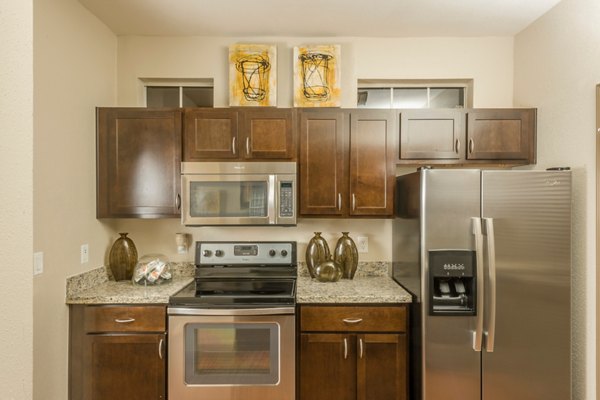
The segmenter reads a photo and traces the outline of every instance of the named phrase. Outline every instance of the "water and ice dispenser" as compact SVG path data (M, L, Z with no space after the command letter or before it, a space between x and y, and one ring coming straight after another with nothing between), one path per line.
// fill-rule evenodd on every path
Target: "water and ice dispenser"
M467 250L429 250L429 291L430 315L476 315L476 293L477 289L476 268L476 256L475 251Z

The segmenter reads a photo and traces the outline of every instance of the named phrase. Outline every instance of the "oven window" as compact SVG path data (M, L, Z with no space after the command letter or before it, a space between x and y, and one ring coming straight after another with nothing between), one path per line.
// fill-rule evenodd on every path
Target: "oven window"
M187 384L222 385L276 385L279 381L279 325L273 322L265 323L199 323L187 324L185 329L186 369L185 378Z
M268 181L214 182L195 181L190 183L190 215L193 217L268 217Z

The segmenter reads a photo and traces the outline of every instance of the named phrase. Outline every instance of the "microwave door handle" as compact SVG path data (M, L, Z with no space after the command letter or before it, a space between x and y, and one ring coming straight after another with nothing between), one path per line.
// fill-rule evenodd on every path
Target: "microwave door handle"
M268 185L267 189L268 197L268 220L269 224L274 224L277 222L276 207L276 193L278 196L278 187L276 186L276 182L275 175L268 175Z

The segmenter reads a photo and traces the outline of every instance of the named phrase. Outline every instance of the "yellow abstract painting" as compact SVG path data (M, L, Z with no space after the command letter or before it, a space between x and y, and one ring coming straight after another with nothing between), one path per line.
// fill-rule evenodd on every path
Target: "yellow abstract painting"
M276 106L277 81L276 76L276 45L248 44L234 44L229 46L229 87L230 91L229 102L230 106Z
M294 47L293 55L294 59L294 107L339 107L341 102L340 77L340 45L308 45Z

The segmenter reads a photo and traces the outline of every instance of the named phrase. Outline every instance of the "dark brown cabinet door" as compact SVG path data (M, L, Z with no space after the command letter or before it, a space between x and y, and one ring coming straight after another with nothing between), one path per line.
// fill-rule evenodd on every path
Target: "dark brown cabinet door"
M238 132L238 111L229 109L186 109L184 113L185 124L184 125L184 137L183 146L184 150L183 161L203 161L223 159L237 159L239 156L239 144L240 138Z
M346 184L344 179L345 141L345 121L344 112L337 110L307 110L300 113L300 131L299 135L300 149L299 173L300 179L300 214L305 215L329 215L342 216L347 205Z
M477 109L468 111L467 116L467 160L525 160L535 164L535 137L536 109Z
M353 349L355 345L355 336L349 335L328 333L324 334L301 334L299 390L301 400L356 400L356 353Z
M240 111L242 118L242 130L243 134L242 153L245 158L254 159L271 159L292 160L296 160L296 150L294 134L294 110L290 109L257 109L253 110L246 110Z
M359 334L357 338L357 400L406 400L408 395L407 390L407 346L405 334Z
M395 157L393 152L394 144L393 136L394 128L394 116L391 111L377 110L351 111L350 142L350 153L349 214L356 216L391 216L393 212L393 190L395 175Z
M462 158L465 137L464 124L464 111L456 110L431 110L402 110L400 117L400 160L436 159L457 160Z
M156 110L125 108L98 108L97 115L97 218L126 217L155 218L179 216L180 196L181 130L181 112L175 109L167 110Z
M103 335L87 334L85 342L85 348L87 352L84 356L84 375L83 388L84 400L108 400L123 399L136 400L165 399L165 364L166 358L164 354L165 334L159 334Z

